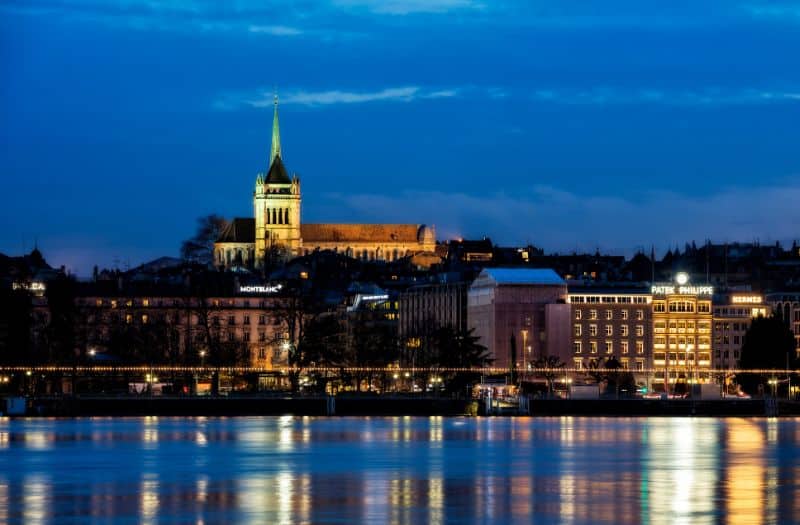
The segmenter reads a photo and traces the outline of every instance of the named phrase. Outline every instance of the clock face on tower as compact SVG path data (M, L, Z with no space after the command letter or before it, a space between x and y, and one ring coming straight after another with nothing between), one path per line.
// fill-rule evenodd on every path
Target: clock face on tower
M689 275L684 272L680 272L675 275L675 280L678 285L685 285L689 280Z

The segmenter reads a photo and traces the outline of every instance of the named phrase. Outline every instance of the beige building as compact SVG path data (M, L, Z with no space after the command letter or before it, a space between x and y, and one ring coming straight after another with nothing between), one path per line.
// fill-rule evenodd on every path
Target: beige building
M643 371L652 367L652 297L647 290L629 290L609 289L605 290L589 288L571 287L568 296L571 314L571 327L572 349L569 359L564 359L568 366L578 369L586 368L590 362L614 358L626 369L634 371Z
M482 271L469 288L467 294L467 324L480 339L480 343L487 347L494 361L493 366L501 368L510 368L512 361L512 338L516 349L516 369L522 371L532 368L534 361L543 357L564 355L568 352L569 340L567 331L569 316L566 282L552 269L488 268ZM548 327L566 327L561 330L548 331Z
M724 299L713 306L713 356L712 360L713 368L719 370L723 369L734 370L738 367L745 335L755 317L768 317L771 313L771 307L766 304L763 295L751 293L737 293L722 297Z
M290 176L283 162L280 139L277 98L276 97L273 121L272 141L268 171L257 175L253 198L254 218L235 218L221 234L214 246L214 265L221 269L239 266L261 268L273 261L307 254L316 250L330 250L363 260L383 260L390 261L424 252L434 252L436 247L435 228L421 224L301 224L301 180L295 175Z
M288 333L284 333L285 326L276 315L280 300L253 287L240 287L242 295L234 297L212 297L206 298L152 295L144 296L90 296L78 298L77 304L85 326L85 340L89 350L100 355L105 355L114 331L126 326L153 330L168 354L199 363L211 364L215 359L210 355L209 340L212 346L243 351L249 358L249 365L271 369L287 365L288 356L287 347Z
M712 365L712 324L713 320L712 303L713 287L708 285L693 285L688 282L689 276L684 273L677 273L673 283L656 283L651 287L653 315L653 347L654 387L661 385L673 392L677 383L688 384L695 382L707 383L712 380L710 372Z

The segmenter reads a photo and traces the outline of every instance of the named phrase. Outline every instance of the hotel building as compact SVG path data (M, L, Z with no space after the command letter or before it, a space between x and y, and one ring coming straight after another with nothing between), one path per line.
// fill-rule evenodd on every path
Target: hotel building
M586 368L591 361L615 358L626 369L641 371L652 367L652 296L644 289L629 290L615 289L601 289L590 287L570 287L568 297L571 321L572 349L570 357L564 360L568 366L578 369Z

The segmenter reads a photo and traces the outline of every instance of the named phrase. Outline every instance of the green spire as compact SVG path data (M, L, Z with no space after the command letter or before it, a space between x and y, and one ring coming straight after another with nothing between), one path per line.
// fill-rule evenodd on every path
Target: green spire
M281 156L280 136L279 128L278 107L278 97L276 92L274 96L274 111L272 135L271 152L269 166L271 166L275 158Z

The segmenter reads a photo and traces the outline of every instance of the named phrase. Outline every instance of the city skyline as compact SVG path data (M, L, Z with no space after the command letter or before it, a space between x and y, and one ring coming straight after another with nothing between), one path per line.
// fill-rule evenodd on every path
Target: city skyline
M691 240L792 242L800 219L800 183L795 141L800 105L798 11L787 4L708 2L700 6L661 7L659 12L622 1L610 12L555 4L497 6L458 0L423 2L397 0L383 3L360 1L318 3L302 11L284 4L258 8L244 2L234 11L220 11L207 2L127 4L2 3L0 10L4 47L3 131L0 164L6 177L0 252L18 253L38 242L49 261L87 276L92 265L111 266L114 259L135 265L161 255L175 255L200 215L249 216L252 212L247 193L268 162L272 93L277 86L281 99L283 146L287 168L303 177L304 221L404 222L409 215L436 226L439 239L487 236L504 245L533 243L549 252L594 251L625 253L655 245L658 253Z

